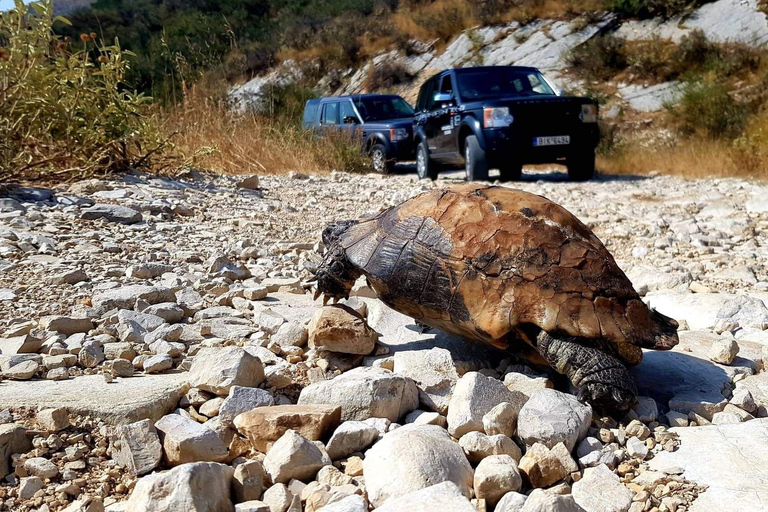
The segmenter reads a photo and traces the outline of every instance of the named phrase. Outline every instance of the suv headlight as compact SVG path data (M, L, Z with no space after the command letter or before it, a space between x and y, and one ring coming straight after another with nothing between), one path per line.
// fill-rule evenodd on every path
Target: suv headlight
M408 132L406 128L390 128L390 140L394 142L397 141L405 140L409 138Z
M509 112L509 107L489 107L484 109L484 128L501 128L510 126L514 120L513 116Z
M582 122L587 123L595 123L598 121L597 117L597 106L594 104L582 104L581 109L580 118Z

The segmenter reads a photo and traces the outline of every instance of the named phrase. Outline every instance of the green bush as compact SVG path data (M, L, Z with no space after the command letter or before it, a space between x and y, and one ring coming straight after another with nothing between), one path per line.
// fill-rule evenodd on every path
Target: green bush
M643 18L647 18L659 16L664 17L669 17L687 12L710 0L609 0L609 8L613 11L627 16Z
M608 35L595 37L572 50L567 57L570 65L594 79L603 80L609 79L619 72L627 67L627 53L625 43L623 39Z
M278 124L285 124L300 127L306 102L310 99L319 97L315 90L300 84L290 84L288 85L279 85L271 86L264 98L265 113Z
M737 103L733 98L727 85L721 83L700 81L687 83L684 87L682 97L677 105L667 105L668 110L679 119L682 129L689 134L700 133L713 138L719 138L723 137L732 138L741 134L749 118L749 110L747 106Z
M96 34L81 34L79 40L73 41L54 35L53 23L68 23L64 18L54 18L52 0L47 0L25 6L21 0L15 0L15 8L0 15L0 171L7 177L39 177L50 171L90 174L125 170L129 168L149 164L165 148L151 116L147 115L150 98L125 89L123 79L129 65L125 58L130 53L122 51L117 41L112 45L105 45L97 41Z

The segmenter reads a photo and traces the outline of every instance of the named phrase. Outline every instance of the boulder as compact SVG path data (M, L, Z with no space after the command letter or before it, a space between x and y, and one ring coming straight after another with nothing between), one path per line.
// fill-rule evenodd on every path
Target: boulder
M150 374L162 372L172 368L173 364L173 360L171 356L166 354L158 354L150 357L143 361L143 369L145 373Z
M391 421L396 421L418 407L418 388L412 380L392 373L385 369L372 367L361 367L347 372L331 380L326 380L309 385L302 390L298 401L300 405L310 404L315 405L320 404L337 405L342 407L342 420L364 420L371 417L387 418Z
M104 219L111 222L126 224L134 224L142 221L142 213L129 207L111 204L97 204L86 209L82 210L80 218L84 220L91 220Z
M568 473L559 458L545 445L541 443L536 443L528 448L525 454L520 460L518 465L519 469L531 486L535 488L542 488L550 486L566 477Z
M97 341L86 341L82 347L78 354L78 363L85 368L93 368L97 366L105 360L105 355L101 346Z
M605 465L600 465L596 467L585 469L582 478L571 487L574 500L578 505L588 512L626 512L631 505L634 493L622 484L619 477Z
M157 467L162 459L163 451L156 429L148 418L134 423L117 426L111 439L112 449L112 456L118 466L125 468L133 475L144 475Z
M64 408L51 408L41 410L37 413L36 418L38 425L44 430L48 432L57 432L70 426L68 411Z
M585 437L590 425L592 414L591 407L580 402L573 396L551 389L543 389L533 394L528 402L523 406L518 415L517 434L522 441L529 447L538 442L542 443L550 449L560 442L563 442L569 450L573 450L577 442Z
M36 476L29 477L24 477L20 479L18 491L18 498L25 501L33 498L35 493L45 487L45 485L42 479Z
M585 512L575 501L573 496L567 495L555 494L543 489L534 489L527 498L520 512Z
M302 322L294 321L290 321L280 325L276 333L272 335L271 340L276 343L282 348L293 347L301 347L307 344L308 338L308 329Z
M501 402L508 402L518 412L527 399L522 393L508 390L501 381L475 372L468 372L462 376L457 383L450 401L447 415L448 429L451 435L458 438L471 431L483 431L483 416Z
M44 340L42 337L36 337L29 333L9 338L0 338L0 353L8 355L35 353L42 347Z
M436 347L429 350L399 351L394 355L394 373L410 378L416 383L419 389L420 402L428 409L443 414L447 412L453 390L459 377L450 352L445 349Z
M376 512L400 512L404 511L413 512L477 512L477 508L475 508L460 487L450 481L444 481L437 484L425 487L403 495L395 495L381 506L376 508Z
M240 347L231 346L222 348L203 348L195 356L188 374L189 382L191 386L223 396L228 395L232 386L255 387L262 383L265 377L263 363Z
M495 505L506 493L519 491L522 485L522 478L518 469L515 459L508 455L493 455L483 459L478 465L475 470L474 479L474 486L475 494L478 499L485 499L491 506Z
M209 429L193 420L178 414L169 414L160 419L154 424L164 449L166 459L169 465L174 466L191 462L204 461L210 461L219 462L227 459L229 451L220 438L213 430Z
M354 494L329 504L319 509L318 512L368 512L368 501L362 496Z
M489 436L480 432L473 431L466 434L460 438L459 443L471 463L477 463L489 456L494 455L509 455L516 461L520 460L522 453L520 449L511 438L502 434L498 434Z
M309 347L341 353L365 355L372 353L379 335L369 327L365 319L358 313L350 307L340 304L321 307L313 316L308 326L308 339Z
M241 414L250 411L259 407L266 407L274 405L274 399L268 391L258 388L254 388L238 386L232 386L227 397L223 402L219 408L218 415L223 424L233 427L235 418Z
M138 480L126 505L125 512L175 512L179 511L192 512L226 512L235 510L230 498L230 488L234 469L226 465L209 462L184 463L170 470L147 475Z
M248 460L235 467L232 484L232 488L234 496L237 502L256 500L262 495L264 476L264 469L261 463L257 460Z
M11 365L1 373L3 377L15 380L29 380L39 371L40 367L39 363L33 360L27 360Z
M92 299L92 304L93 308L101 312L106 312L113 309L133 309L137 300L141 299L151 304L166 302L173 302L175 298L174 292L170 289L165 287L144 285L131 285L110 289L96 294Z
M5 478L11 471L10 459L11 455L19 453L26 453L32 449L31 439L27 437L27 430L22 426L15 423L7 423L5 424L0 424L0 478Z
M293 501L293 496L285 484L279 483L268 488L264 493L262 500L267 504L272 512L287 512Z
M93 329L93 321L88 318L79 318L64 316L45 316L40 321L41 328L48 331L52 331L67 335L67 336L78 333L86 333Z
M246 437L254 449L265 453L271 448L272 444L283 436L287 430L292 429L302 436L313 441L325 438L338 426L341 420L341 407L330 405L280 405L276 406L260 407L236 416L234 426L240 434Z
M508 437L513 437L516 431L518 410L511 404L507 402L503 402L493 407L482 419L484 432L488 435L502 434Z
M120 342L122 343L107 343L103 345L103 351L106 359L108 360L123 359L131 361L136 356L136 352L131 343Z
M377 508L391 498L422 489L441 482L451 482L457 485L463 495L470 498L473 481L473 470L462 450L441 427L430 425L416 426L406 425L388 433L367 452L363 464L363 472L370 502Z
M57 467L54 463L47 459L42 457L33 457L26 460L22 466L28 475L38 477L42 479L51 479L56 477L59 472Z
M520 512L525 504L527 496L518 492L511 492L506 492L496 505L495 512ZM534 492L538 492L535 489Z
M528 398L534 393L541 389L549 388L550 389L554 387L554 385L552 381L546 377L540 376L533 376L517 372L510 372L504 375L503 381L506 387L512 391L518 391Z
M284 435L272 445L263 461L264 469L273 483L287 483L293 478L306 482L312 480L320 468L331 463L327 453L316 444L302 436L294 430L287 430Z
M327 444L327 450L328 454L333 461L347 456L355 452L361 451L371 445L378 437L379 433L378 429L363 422L357 421L348 421L341 424L334 432Z
M710 360L714 362L726 365L731 364L733 360L739 352L739 346L735 339L725 337L721 337L720 339L715 340L712 344L709 355Z

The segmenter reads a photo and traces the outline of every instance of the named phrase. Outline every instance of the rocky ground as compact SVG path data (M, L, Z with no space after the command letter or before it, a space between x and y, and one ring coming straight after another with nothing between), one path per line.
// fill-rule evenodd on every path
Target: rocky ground
M600 417L549 378L513 359L433 331L426 332L379 302L362 282L344 308L313 303L306 281L320 260L319 232L329 221L365 216L430 188L452 183L458 175L436 182L418 182L408 172L388 177L339 174L235 178L192 174L176 180L133 175L117 180L92 180L46 189L11 189L0 200L0 510L37 511L205 511L336 512L421 510L470 511L692 511L761 509L767 501L768 380L760 368L768 355L768 248L768 189L744 180L612 177L574 185L557 172L535 171L517 186L561 203L596 231L650 304L680 321L680 345L671 352L651 352L634 371L642 396L633 411L621 418Z

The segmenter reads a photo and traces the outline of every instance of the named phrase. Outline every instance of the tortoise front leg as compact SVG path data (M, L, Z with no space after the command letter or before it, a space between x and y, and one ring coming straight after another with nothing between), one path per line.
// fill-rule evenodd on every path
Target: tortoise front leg
M539 352L555 370L567 376L579 390L578 396L579 400L588 402L595 406L621 411L629 409L636 402L637 390L635 383L626 366L616 357L602 350L579 343L576 338L565 336L553 336L541 330L536 337L536 345Z

